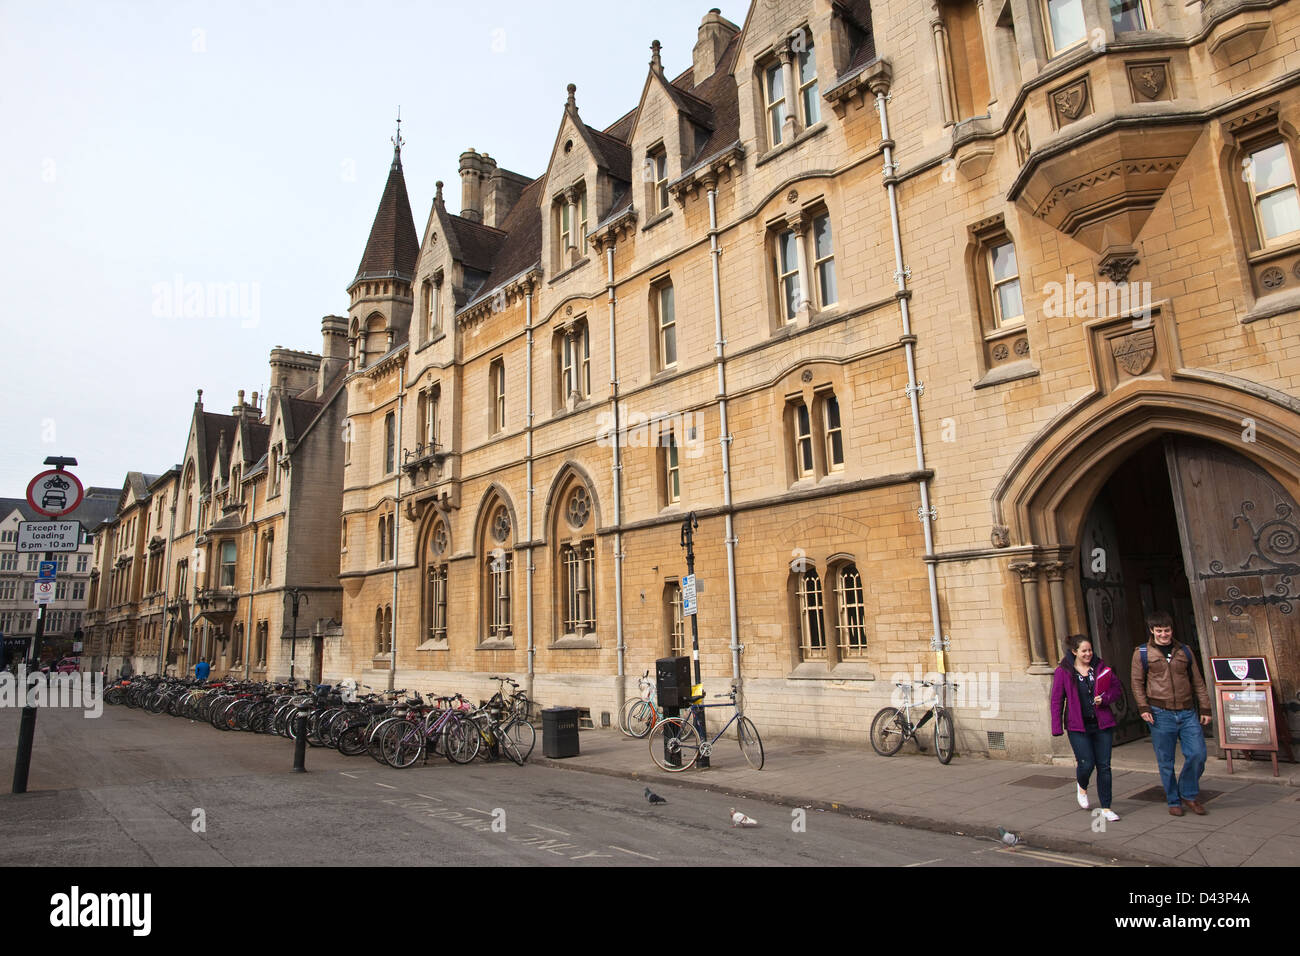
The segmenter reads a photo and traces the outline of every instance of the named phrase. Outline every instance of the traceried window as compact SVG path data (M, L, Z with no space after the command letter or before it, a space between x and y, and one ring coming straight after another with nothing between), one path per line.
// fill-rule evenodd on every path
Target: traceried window
M496 549L496 553L490 554L487 559L487 577L490 585L488 591L488 639L510 639L512 635L511 602L512 553L503 549Z
M799 617L801 656L803 660L825 660L827 655L824 616L824 601L821 580L815 569L808 569L797 575L796 579Z
M837 634L838 651L841 659L864 658L867 650L867 638L864 594L861 576L855 564L849 564L840 568L836 574Z
M447 638L447 565L441 564L428 568L428 639L439 642L445 642Z
M1253 210L1262 245L1273 245L1295 240L1300 234L1300 203L1297 198L1296 179L1289 150L1285 142L1278 142L1251 151L1246 169Z
M832 391L821 398L822 424L825 441L826 467L829 472L842 471L844 466L844 448L839 405L836 397Z
M589 539L580 542L561 546L559 554L564 584L562 599L562 633L566 636L583 636L594 631L595 623L593 595L594 575L594 542Z

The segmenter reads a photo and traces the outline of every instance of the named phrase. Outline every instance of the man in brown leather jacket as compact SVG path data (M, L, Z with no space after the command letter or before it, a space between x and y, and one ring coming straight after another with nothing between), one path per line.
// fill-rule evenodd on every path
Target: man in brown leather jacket
M1206 746L1201 728L1211 723L1209 695L1190 648L1173 639L1173 619L1167 612L1155 612L1146 619L1151 641L1135 649L1131 667L1131 685L1142 719L1150 725L1153 744L1170 814L1182 817L1184 804L1199 816L1207 812L1199 800L1199 780L1206 762ZM1176 779L1174 771L1176 748L1181 742L1184 760L1182 772Z

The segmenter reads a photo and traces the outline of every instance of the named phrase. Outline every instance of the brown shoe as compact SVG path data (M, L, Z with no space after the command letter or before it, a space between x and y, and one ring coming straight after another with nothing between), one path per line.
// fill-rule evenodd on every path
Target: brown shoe
M1193 800L1188 800L1184 799L1183 803L1197 815L1206 815L1206 811L1203 805L1199 801Z
M1170 805L1168 808L1170 815L1180 817L1184 815L1184 811L1182 807L1177 805Z

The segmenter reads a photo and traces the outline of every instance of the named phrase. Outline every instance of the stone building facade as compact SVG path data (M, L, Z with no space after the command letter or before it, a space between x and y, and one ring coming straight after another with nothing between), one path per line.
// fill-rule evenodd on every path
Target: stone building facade
M740 25L709 11L675 77L665 66L677 47L654 42L639 101L607 125L588 125L570 84L547 167L531 179L472 149L460 154L460 214L438 192L418 232L403 179L400 138L344 317L325 319L323 356L285 355L286 368L319 360L317 386L296 379L217 442L197 410L178 490L208 507L172 541L175 554L203 553L206 584L192 574L188 639L234 667L241 657L205 641L243 625L244 671L284 676L289 640L244 653L256 622L283 636L285 585L312 586L312 663L326 679L482 694L500 672L521 677L535 700L611 714L658 657L690 650L690 624L682 614L683 522L694 515L700 666L709 693L734 684L764 735L863 742L872 714L894 696L894 682L940 669L954 675L961 750L1042 759L1062 746L1048 735L1047 688L1067 634L1086 632L1123 675L1148 611L1167 610L1199 656L1266 656L1280 698L1294 702L1300 675L1296 497L1300 492L1300 192L1297 175L1300 3L1271 0L1036 0L755 2ZM279 426L300 499L277 504L269 487ZM257 535L274 536L271 581L259 585ZM212 579L224 540L234 541L233 586ZM1282 729L1300 730L1295 709L1279 709ZM1131 707L1120 738L1137 735Z
M530 181L473 149L460 156L462 212L449 213L439 191L418 239L392 198L405 195L398 155L362 267L350 288L348 405L355 441L345 473L344 640L327 672L447 691L485 689L493 672L524 676L537 700L613 713L640 673L683 644L681 523L695 513L701 671L711 692L737 682L759 727L775 735L859 740L898 678L943 667L956 675L960 744L969 752L1049 754L1047 684L1067 633L1092 632L1102 653L1125 671L1146 610L1169 609L1201 657L1256 653L1269 658L1280 694L1293 700L1300 671L1293 586L1300 465L1300 335L1295 320L1300 232L1296 171L1296 4L1252 0L1207 4L1081 0L873 4L755 2L742 26L706 14L685 71L671 79L656 41L639 103L609 126L588 126L571 85L547 169Z

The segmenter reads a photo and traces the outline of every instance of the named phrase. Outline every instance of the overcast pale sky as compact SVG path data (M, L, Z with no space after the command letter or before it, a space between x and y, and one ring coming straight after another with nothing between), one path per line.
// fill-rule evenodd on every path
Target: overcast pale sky
M3 291L3 416L6 448L0 458L0 496L20 496L48 455L76 456L83 484L120 486L128 469L158 474L181 458L197 387L210 411L228 411L238 390L265 391L268 350L277 345L319 352L321 316L347 313L346 287L354 275L387 174L396 109L401 105L404 168L417 228L424 228L437 179L445 180L448 208L459 211L458 154L470 145L529 177L544 172L571 81L585 122L603 128L637 104L653 39L659 39L670 76L688 67L699 21L711 5L740 25L748 6L738 2L460 2L19 2L0 0L0 287ZM170 292L178 285L236 292L224 309L218 296L196 314Z

